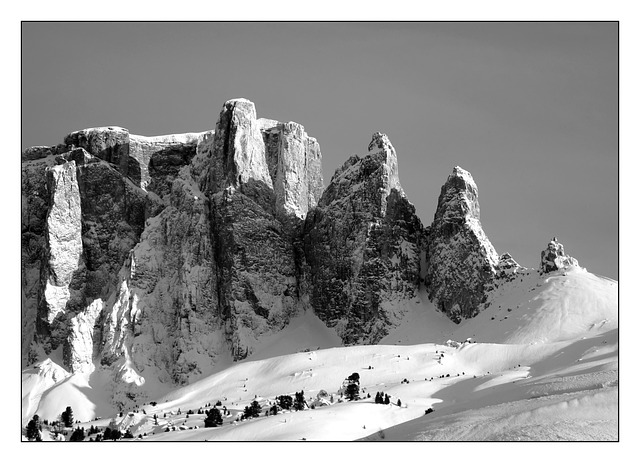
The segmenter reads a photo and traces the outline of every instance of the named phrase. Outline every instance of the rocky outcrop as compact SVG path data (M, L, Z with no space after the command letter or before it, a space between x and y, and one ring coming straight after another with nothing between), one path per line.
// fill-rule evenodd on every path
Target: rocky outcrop
M266 150L266 158L271 178L274 186L276 215L283 222L292 217L303 221L309 209L317 204L322 194L324 188L323 184L320 147L316 139L307 135L303 126L294 122L282 123L260 118L259 123L262 132Z
M47 168L47 188L49 195L45 237L46 241L47 259L44 268L44 296L39 316L43 329L40 334L47 335L54 350L66 336L66 316L67 306L72 296L71 292L79 290L76 273L83 271L82 254L83 250L80 194L76 174L76 165L74 161Z
M273 195L273 186L266 160L264 143L256 116L255 105L246 99L234 99L225 103L216 124L213 150L211 158L210 180L209 191L218 192L230 187L241 190L243 194L254 197L257 201L265 205L269 203L268 198Z
M164 197L167 206L160 214L148 220L139 242L130 253L119 274L119 282L111 304L105 309L101 335L101 363L124 372L120 376L138 384L148 375L183 385L211 371L220 357L229 353L237 361L252 353L254 345L260 337L282 329L301 308L297 276L298 260L295 248L297 211L315 206L315 198L321 185L320 152L316 142L298 124L256 119L255 107L248 100L232 100L224 105L215 130L199 136L195 154L173 180L170 195ZM298 183L290 185L290 171L297 175ZM290 135L288 127L300 128ZM272 141L269 149L265 140Z
M22 360L23 366L33 363L37 359L33 344L36 336L36 324L44 331L44 325L38 318L40 303L44 292L43 277L47 261L47 217L49 209L50 197L47 187L47 170L56 164L53 156L37 158L22 163L21 182L21 245L22 333ZM45 342L44 337L40 342Z
M192 133L151 137L147 137L131 134L127 129L119 127L100 127L86 129L70 133L65 137L64 142L67 149L78 147L85 149L88 153L113 165L120 174L129 178L134 185L146 191L151 191L163 198L170 193L172 183L182 166L188 165L195 154L198 141L202 134ZM53 148L40 147L36 152L29 152L26 156L33 157Z
M296 183L296 192L291 188L290 175L298 165L291 160L306 153L297 143L288 142L290 135L284 135L284 125L273 121L257 120L254 104L247 100L239 99L225 103L216 126L216 131L208 152L211 161L206 192L209 198L211 223L210 238L213 247L218 309L225 323L225 334L235 359L242 359L251 353L253 344L261 336L283 328L292 316L300 310L298 288L296 251L294 247L295 231L289 226L287 210L295 212L310 207L309 189L314 176L312 171L304 172L302 165L297 173L300 185ZM297 140L306 140L306 134L299 130ZM302 196L298 191L308 192Z
M442 188L433 222L428 230L426 277L425 281L429 296L434 305L455 322L475 316L484 304L489 287L495 277L499 261L497 254L481 227L477 187L470 174L461 168L456 166Z
M158 197L139 188L119 172L114 165L90 154L85 149L59 144L55 148L32 150L23 156L22 197L23 257L22 271L23 315L26 320L35 320L34 328L23 331L23 362L30 363L62 346L66 366L73 371L85 371L91 368L94 352L93 337L102 312L94 307L102 307L116 288L118 272L133 246L137 243L148 218L158 213L164 206ZM114 141L122 139L112 135L103 139L106 148L99 151L112 161L116 158L103 154L110 150L118 152ZM97 150L98 142L92 143L86 145ZM70 149L65 152L62 145Z
M541 273L549 273L554 271L568 269L572 267L578 267L579 265L576 259L565 254L563 245L556 240L558 239L554 237L548 244L546 249L541 252L541 260L539 269Z
M309 301L315 312L329 326L335 328L345 343L375 343L387 334L396 319L396 301L416 296L420 282L420 253L422 226L413 206L405 197L398 178L396 153L385 134L375 133L369 147L369 154L363 157L353 156L334 174L317 207L309 212L304 226L303 237L305 264L304 277L309 293Z

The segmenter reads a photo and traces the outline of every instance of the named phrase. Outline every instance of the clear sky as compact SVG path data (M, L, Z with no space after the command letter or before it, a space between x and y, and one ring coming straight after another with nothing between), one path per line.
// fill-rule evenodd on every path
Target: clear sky
M212 130L225 100L244 96L255 103L258 116L302 123L310 135L317 138L322 151L325 185L337 167L353 153L365 154L373 132L386 132L398 153L400 181L425 225L432 221L442 185L456 164L471 172L479 188L482 226L498 253L509 252L522 265L535 268L549 239L556 235L567 251L591 272L618 279L618 24L613 23L211 23L22 23L22 147L59 144L67 132L93 126L120 125L141 136Z

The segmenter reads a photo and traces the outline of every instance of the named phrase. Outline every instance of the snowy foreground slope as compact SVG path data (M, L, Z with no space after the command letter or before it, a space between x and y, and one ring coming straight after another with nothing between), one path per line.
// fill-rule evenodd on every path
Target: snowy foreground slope
M110 382L99 367L88 377L70 374L50 360L23 372L22 426L36 413L43 419L55 419L69 404L83 427L116 425L150 441L318 440L322 441L359 440L618 440L618 283L576 268L542 275L532 270L503 285L491 297L489 306L476 317L456 325L435 310L423 295L397 309L406 313L405 320L378 345L341 347L339 337L310 312L294 320L284 331L264 340L255 354L242 362L220 365L216 373L190 385L171 391L152 381L145 383L148 400L120 415L105 400ZM277 395L291 395L302 390L310 409L263 416ZM218 400L230 413L219 428L203 428L204 414L185 414L189 410L207 409ZM345 378L355 372L359 373L362 401L341 402L340 389ZM234 421L255 398L262 406L261 417L243 421ZM390 395L390 405L374 404L377 391ZM322 389L329 394L323 404L315 398ZM44 431L44 441L52 438Z

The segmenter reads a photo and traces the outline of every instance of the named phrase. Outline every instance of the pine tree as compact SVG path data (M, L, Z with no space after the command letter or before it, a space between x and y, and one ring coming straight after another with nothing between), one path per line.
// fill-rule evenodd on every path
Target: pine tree
M259 417L260 414L262 410L262 408L259 403L255 400L250 404L250 405L245 407L243 415L245 419L246 418Z
M104 432L104 440L108 440L111 439L111 429L108 427L107 427Z
M347 387L345 393L347 399L352 401L357 400L359 400L359 385L356 383L350 383Z
M83 441L85 437L85 432L84 428L77 427L73 432L69 440L73 442L76 442Z
M390 404L390 398L386 393L385 395L384 404Z
M348 400L359 400L359 394L360 390L359 383L360 377L358 373L353 373L347 378L348 384L346 389L345 394Z
M74 422L72 408L68 405L63 413L62 411L61 418L63 423L65 427L72 427Z
M286 410L292 409L291 408L293 404L293 399L291 396L287 395L281 395L276 398L279 407Z
M127 429L123 437L123 438L128 439L133 439L134 437L130 430L128 429Z
M298 411L303 410L306 403L304 397L304 391L300 391L299 394L297 391L295 394L295 399L293 405L294 410Z
M215 427L219 426L223 424L223 419L221 414L219 410L214 407L207 412L206 417L204 421L205 428L211 427Z
M26 432L26 436L29 441L42 441L40 430L41 432L41 426L39 417L36 413L27 425Z

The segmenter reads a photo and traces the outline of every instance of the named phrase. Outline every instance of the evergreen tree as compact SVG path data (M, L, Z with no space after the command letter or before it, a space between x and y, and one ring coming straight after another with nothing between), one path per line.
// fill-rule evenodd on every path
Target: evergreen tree
M291 396L287 395L281 395L276 398L279 407L286 410L292 409L291 408L293 404L293 399Z
M65 427L72 427L74 422L72 409L69 405L63 413L62 411L61 418L63 423Z
M356 383L350 383L347 387L345 393L347 399L352 401L357 400L359 400L359 385Z
M398 407L401 407L401 401L402 400L398 399L397 404Z
M347 379L348 384L345 393L347 400L359 400L359 394L360 390L359 383L360 378L359 374L354 372Z
M245 407L244 412L243 414L245 418L259 417L260 414L262 410L262 408L259 403L255 400L250 404L250 405Z
M111 439L111 429L108 427L107 427L104 432L104 440L108 440Z
M73 432L69 440L72 442L76 442L83 441L85 437L85 432L84 428L77 427Z
M274 404L270 409L270 414L273 415L277 415L278 411L278 409L277 405Z
M36 413L27 425L26 432L26 437L31 441L33 440L38 441L42 441L40 430L41 432L41 426L39 417Z
M223 423L223 419L221 414L219 410L215 407L207 411L206 417L204 421L205 428L221 426Z
M303 410L304 410L304 407L306 404L304 397L304 391L300 391L299 394L297 391L295 394L295 399L293 405L294 410L298 411Z
M128 439L133 439L134 437L130 430L128 429L127 429L123 437L123 438Z
M385 395L384 404L390 404L390 398L386 393Z

